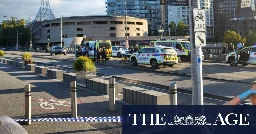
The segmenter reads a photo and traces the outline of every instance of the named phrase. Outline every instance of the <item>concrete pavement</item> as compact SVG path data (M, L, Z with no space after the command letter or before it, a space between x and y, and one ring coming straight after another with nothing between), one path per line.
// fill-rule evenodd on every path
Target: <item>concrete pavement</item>
M24 118L24 86L29 83L32 84L32 118L70 118L70 109L69 105L70 99L70 92L69 85L53 80L41 76L35 75L26 71L19 71L7 65L0 64L0 103L1 107L0 112L1 116L9 116L13 118ZM60 122L33 122L32 125L24 126L27 131L32 134L57 133L73 133L104 134L102 133L110 134L121 133L121 123L82 123L74 122L76 123ZM79 101L78 108L78 115L81 117L93 117L116 116L121 116L121 108L122 104L118 102L116 104L117 112L108 112L108 99L104 97L89 93L82 89L78 89L78 93L77 91ZM64 105L49 105L51 99L58 101L66 101ZM40 106L40 99L43 99L44 105L42 102Z

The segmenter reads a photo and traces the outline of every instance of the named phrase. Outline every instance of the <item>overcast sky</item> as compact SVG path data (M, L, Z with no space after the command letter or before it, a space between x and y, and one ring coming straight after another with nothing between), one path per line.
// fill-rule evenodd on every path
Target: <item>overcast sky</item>
M62 14L63 17L74 16L98 15L106 15L105 2L105 0L50 0L50 6L55 18L59 18ZM28 20L29 16L33 20L36 16L39 10L41 4L41 0L0 0L0 21L7 18L3 18L3 16L5 16L21 18Z

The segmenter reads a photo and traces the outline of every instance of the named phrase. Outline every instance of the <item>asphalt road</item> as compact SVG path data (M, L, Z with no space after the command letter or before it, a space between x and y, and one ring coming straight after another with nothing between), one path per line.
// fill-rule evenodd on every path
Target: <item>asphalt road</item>
M237 80L243 82L250 83L255 80L256 74L255 65L249 65L245 67L241 65L235 66L229 66L229 64L223 63L203 63L203 76L222 79L231 80ZM155 69L155 71L170 72L176 72L186 74L191 74L191 64L189 63L180 63L172 67L162 67L159 69ZM66 56L62 55L54 55L52 56L48 53L31 52L32 55L35 56L42 58L48 62L46 59L50 58L52 62L58 62L61 60L74 60L75 58L73 54L67 54ZM108 62L113 65L120 65L119 61L121 60L118 58L113 58ZM72 62L62 62L58 64L62 64L67 65L72 65ZM142 65L144 66L139 66L140 69L147 68L147 69L152 67L148 66ZM17 52L10 51L5 53L16 53L21 54L24 52ZM133 67L129 64L122 64L121 66L129 67Z
M176 81L179 88L190 90L192 89L192 82L190 77L185 76L169 75L171 74L153 72L145 71L137 69L125 68L109 66L102 64L97 64L98 72L103 73L109 75L113 75L126 78L132 79L136 79L142 81L148 82L155 83L168 86L172 82ZM245 91L249 88L249 84L240 83L214 80L203 80L204 88L204 92L220 96L223 96L231 98L240 94ZM254 80L245 78L254 74L255 71L252 66L245 67L231 67L225 64L221 63L207 63L204 67L204 71L209 73L212 72L212 75L219 77L233 75L235 75L231 77L227 77L233 80L237 80L237 77L244 80L249 82ZM63 56L61 55L54 56L50 56L44 53L31 53L38 56L39 55L45 55L44 59L40 58L35 58L33 60L47 63L51 63L55 65L68 66L72 67L72 61L66 59L72 59L72 55ZM180 72L188 70L189 66L189 63L182 63L176 66L184 69ZM240 68L241 72L247 73L247 76L241 75L234 72L231 73L231 70L239 69ZM56 60L45 59L49 57ZM15 57L15 55L5 55L8 56ZM116 61L111 60L110 63L114 63ZM59 60L64 58L67 60ZM216 70L215 74L212 70ZM143 67L137 67L140 68L145 68Z

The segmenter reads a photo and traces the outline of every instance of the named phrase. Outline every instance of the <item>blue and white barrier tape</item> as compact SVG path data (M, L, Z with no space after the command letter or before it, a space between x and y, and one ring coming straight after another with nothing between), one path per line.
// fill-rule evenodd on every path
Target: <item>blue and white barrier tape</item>
M111 117L87 117L71 118L43 118L35 119L31 119L31 122L122 122L122 117L120 116L115 116ZM17 122L29 121L29 119L13 119Z

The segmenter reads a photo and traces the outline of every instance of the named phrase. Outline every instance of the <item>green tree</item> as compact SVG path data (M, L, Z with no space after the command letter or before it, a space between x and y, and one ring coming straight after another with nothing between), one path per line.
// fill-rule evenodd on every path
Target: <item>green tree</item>
M19 44L23 47L25 46L26 42L28 43L30 39L31 36L30 29L29 30L26 26L25 20L21 19L22 20L18 20L12 19L13 20L8 20L3 22L1 26L0 34L1 36L1 40L0 38L1 43L0 45L3 45L1 46L6 47L6 45L13 47L16 45L17 39L17 30L19 34Z
M172 21L168 26L168 27L170 30L170 35L168 36L175 36L176 34L176 30L177 26L176 26L175 22Z
M246 37L247 41L246 40L245 46L251 46L255 44L256 44L256 32L254 32L252 33L247 35Z
M228 43L231 44L229 43L237 44L242 41L242 37L234 31L230 30L226 30L228 31L225 31L224 36L224 42ZM243 41L245 41L244 39Z
M179 36L184 36L188 35L189 30L187 25L182 21L178 23L176 30L176 35Z

